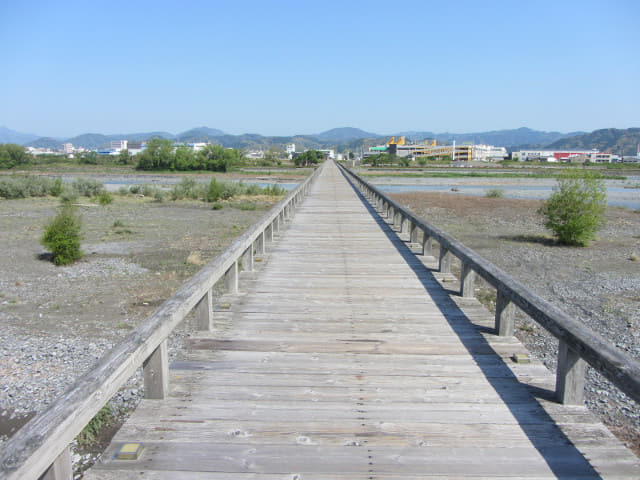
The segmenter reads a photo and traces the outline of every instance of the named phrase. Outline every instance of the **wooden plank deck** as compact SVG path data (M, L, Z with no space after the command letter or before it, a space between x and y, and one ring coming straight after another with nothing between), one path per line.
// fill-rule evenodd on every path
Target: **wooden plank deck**
M424 267L433 259L417 257L359 197L334 165L326 165L309 198L299 207L292 222L264 256L258 272L241 274L240 293L220 300L231 304L229 311L217 308L215 331L190 337L182 360L172 363L170 400L144 400L112 442L102 461L84 476L88 479L287 479L292 480L401 479L640 478L640 464L585 407L562 406L548 399L555 378L540 363L512 364L510 355L527 352L515 338L500 338L486 332L492 316L474 299L456 297L444 288L453 286L451 277ZM146 450L139 461L112 460L115 450L123 442L143 442Z

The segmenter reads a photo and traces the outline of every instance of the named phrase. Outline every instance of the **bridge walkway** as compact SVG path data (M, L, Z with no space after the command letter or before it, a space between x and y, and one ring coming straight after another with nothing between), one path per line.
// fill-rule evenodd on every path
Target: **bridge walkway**
M392 230L362 199L334 165L326 165L308 198L298 207L294 219L267 250L256 272L242 273L239 295L226 295L215 307L215 330L187 337L180 359L172 362L169 400L144 400L115 437L101 462L84 476L88 479L174 479L201 480L297 479L301 480L398 479L640 478L638 462L584 407L562 406L550 400L545 386L553 389L553 376L540 363L514 364L509 357L526 351L516 339L496 337L480 324L491 317L474 299L455 297L446 287L452 280L428 267ZM142 442L146 448L139 460L113 460L113 453L124 442Z

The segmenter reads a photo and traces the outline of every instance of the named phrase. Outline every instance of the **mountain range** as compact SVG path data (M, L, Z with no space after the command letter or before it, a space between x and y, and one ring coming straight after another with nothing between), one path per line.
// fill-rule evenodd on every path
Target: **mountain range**
M65 139L46 137L16 132L4 127L0 127L0 143L16 143L28 146L44 148L59 149L63 143L71 143L75 146L90 149L108 148L111 140L145 141L154 138L164 138L179 143L209 142L232 148L241 148L249 150L261 149L265 150L273 146L282 148L289 143L295 143L297 150L316 148L331 148L341 151L355 151L385 142L392 136L404 136L409 140L417 142L434 139L441 143L461 143L488 144L507 147L510 151L522 148L577 149L594 149L627 155L634 155L640 139L640 128L620 129L604 129L591 132L572 132L568 133L539 131L524 127L516 129L469 133L438 133L423 131L406 131L393 134L382 135L351 127L336 128L317 134L286 136L265 136L257 134L230 135L221 130L202 126L177 134L162 131L107 135L95 133L88 133Z

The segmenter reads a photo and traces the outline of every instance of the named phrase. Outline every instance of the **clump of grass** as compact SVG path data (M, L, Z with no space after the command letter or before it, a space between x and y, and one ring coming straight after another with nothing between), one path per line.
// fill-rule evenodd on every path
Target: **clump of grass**
M485 196L485 197L490 198L503 198L505 193L503 189L495 188L486 191Z
M631 252L630 259L632 261L638 261L639 259L638 253L634 252L632 254Z
M257 208L257 204L253 202L240 202L236 204L234 204L234 207L239 209L243 211L255 211Z
M224 205L222 203L218 202L214 203L213 202L212 209L215 210L220 210L224 208Z
M113 424L115 420L115 415L111 406L107 404L103 407L85 427L77 438L78 444L85 449L95 443L102 429Z

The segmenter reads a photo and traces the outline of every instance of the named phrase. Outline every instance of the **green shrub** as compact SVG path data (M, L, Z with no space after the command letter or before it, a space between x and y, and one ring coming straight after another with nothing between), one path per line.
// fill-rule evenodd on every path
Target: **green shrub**
M208 191L207 196L207 202L216 202L222 198L223 188L222 184L218 182L214 176L210 182Z
M486 190L485 197L490 198L503 198L504 196L504 189L495 188L493 189Z
M141 190L141 187L138 185L132 185L131 187L130 185L129 192L132 194L139 194Z
M49 178L36 176L13 176L0 179L0 197L8 199L14 199L52 195L57 196L56 193L62 190L62 184L60 179L53 180Z
M546 217L545 226L552 231L560 243L570 245L585 246L594 238L597 231L603 224L606 205L606 188L603 180L598 172L575 170L565 170L558 178L558 186L554 188L554 192L548 200L544 202L538 212Z
M59 177L54 180L54 181L52 186L50 190L51 195L55 197L59 197L62 193L63 192L63 188L62 179Z
M100 195L104 190L104 186L102 182L90 178L78 177L72 184L72 188L78 196L85 196L90 198L96 196Z
M215 210L221 210L224 206L223 204L219 202L215 202L214 204L213 202L212 209Z
M74 262L82 257L82 253L80 248L81 232L81 217L76 208L69 204L63 204L59 212L50 223L46 225L44 233L41 239L41 244L51 252L53 257L53 262L57 265L66 265Z
M113 198L108 192L104 191L99 195L98 194L97 199L100 205L105 206L110 204L113 202Z

